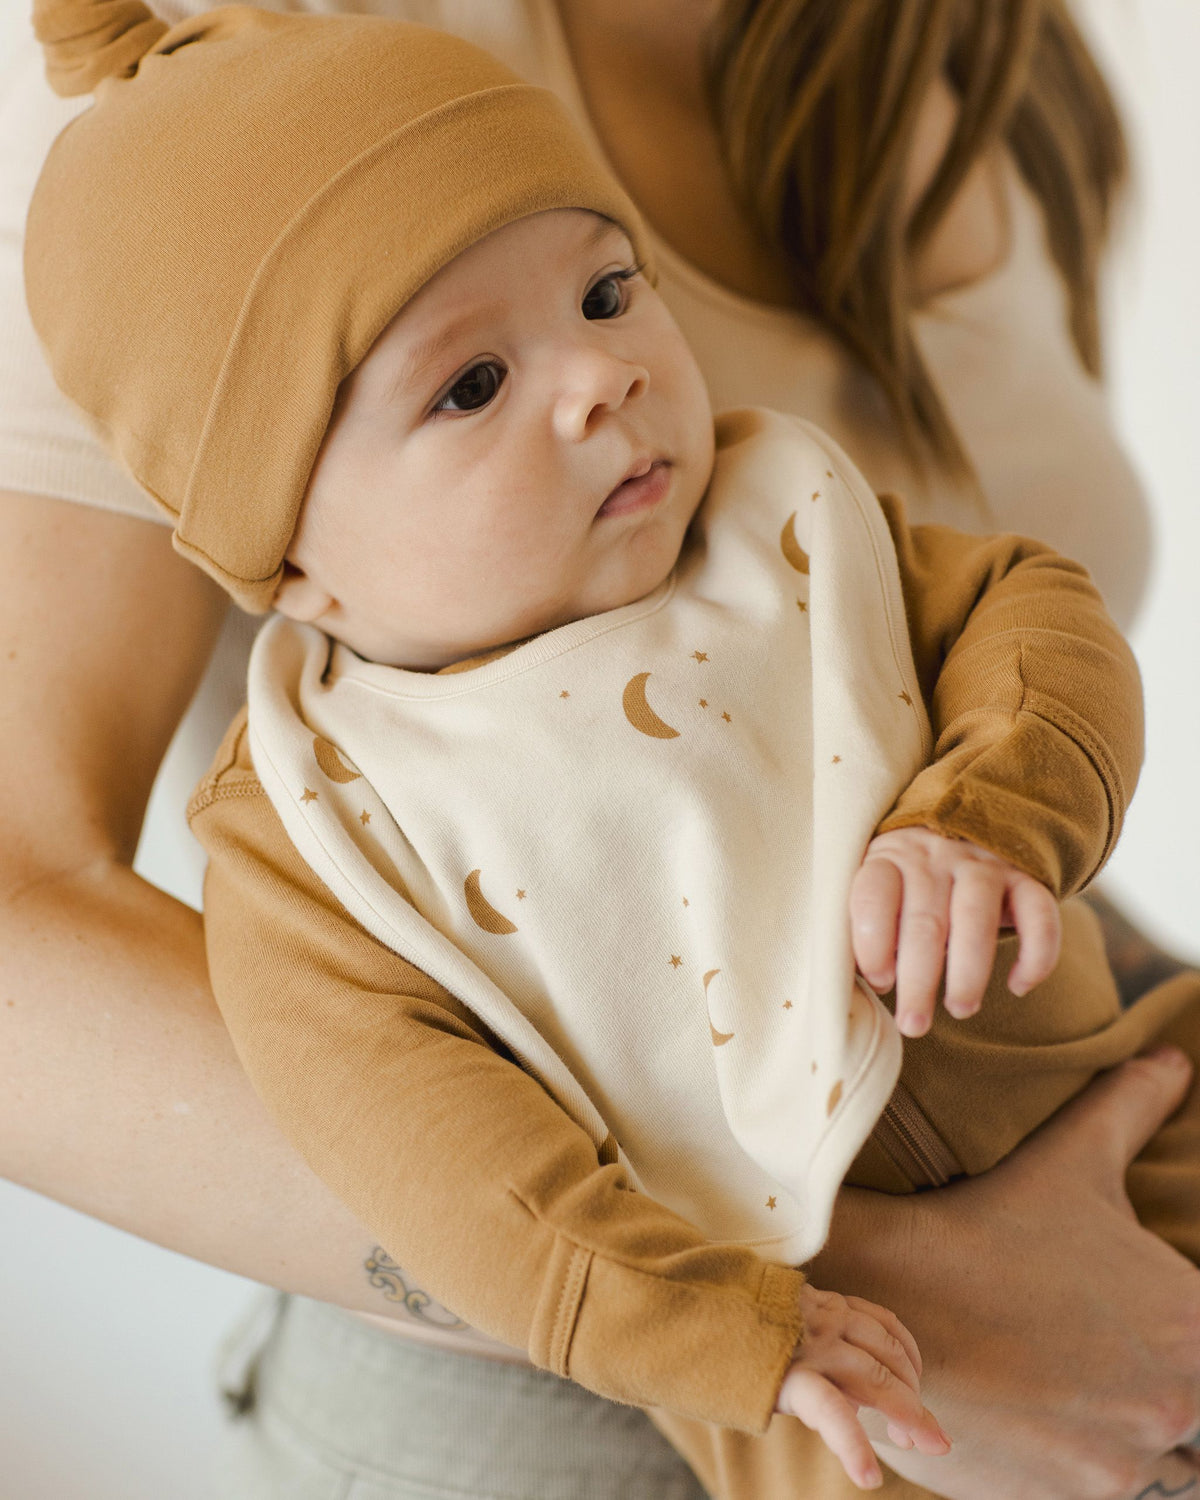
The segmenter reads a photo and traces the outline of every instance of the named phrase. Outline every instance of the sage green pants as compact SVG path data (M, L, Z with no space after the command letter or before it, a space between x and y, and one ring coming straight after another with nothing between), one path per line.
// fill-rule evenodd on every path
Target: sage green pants
M216 1500L705 1500L705 1493L691 1472L640 1411L607 1402L549 1373L429 1348L389 1335L338 1309L301 1299L278 1297L274 1319L245 1333L222 1382L231 1408L230 1429L217 1465Z

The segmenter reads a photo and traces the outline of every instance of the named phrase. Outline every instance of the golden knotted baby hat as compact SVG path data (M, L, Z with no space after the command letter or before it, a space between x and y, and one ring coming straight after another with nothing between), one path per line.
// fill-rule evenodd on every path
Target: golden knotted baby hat
M535 212L562 207L586 208L620 223L644 258L641 225L633 205L589 152L560 103L461 38L380 17L280 14L237 6L211 11L169 29L136 0L35 0L35 25L46 50L48 76L59 93L95 92L95 103L64 130L50 152L31 203L25 247L26 298L56 379L140 484L174 519L174 543L252 612L269 608L340 382L359 364L390 320L435 272L489 232Z

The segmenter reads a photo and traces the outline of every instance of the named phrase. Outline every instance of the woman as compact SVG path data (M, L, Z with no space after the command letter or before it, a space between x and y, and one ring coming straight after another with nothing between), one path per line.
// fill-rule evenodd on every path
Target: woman
M1096 356L1091 281L1118 155L1110 122L1095 160L1072 165L1071 151L1105 123L1103 99L1058 8L1029 5L913 5L859 31L839 5L725 5L715 22L711 86L733 128L722 142L708 123L701 45L712 6L540 3L393 8L470 34L559 91L584 115L663 240L663 289L709 370L718 405L757 399L812 415L849 447L878 487L904 489L916 514L1038 532L1092 564L1116 612L1129 614L1145 568L1145 521L1086 369ZM378 1311L362 1273L370 1242L289 1157L246 1091L208 1000L194 918L128 871L149 781L216 633L221 611L207 586L167 552L163 533L130 516L64 510L52 497L140 509L75 436L38 411L23 444L14 437L0 480L14 488L0 515L12 724L21 726L22 772L3 792L10 994L27 999L7 1018L23 1063L24 1114L0 1131L12 1175L165 1244L344 1306ZM955 1433L954 1494L1123 1494L1183 1470L1154 1468L1154 1459L1200 1425L1200 1360L1177 1333L1200 1319L1200 1276L1131 1223L1120 1188L1126 1162L1181 1096L1187 1079L1154 1062L1107 1080L989 1178L900 1204L848 1192L822 1268L825 1278L894 1305L923 1342L929 1402ZM1036 205L989 134L1015 97L1011 147L1054 163L1055 133L1042 128L1047 98L1067 109L1063 156L1079 212L1048 219L1074 297L1047 258ZM495 1410L502 1387L545 1422L545 1382L494 1363L467 1332L441 1335L464 1352L432 1358L469 1411ZM613 1478L610 1438L566 1466L589 1497ZM1078 1223L1105 1251L1087 1289L1064 1274ZM689 1493L686 1478L652 1455L628 1459L650 1494ZM1054 1333L1051 1352L1028 1349L1001 1319L1016 1304ZM954 1346L966 1318L1004 1339L1005 1358ZM981 1222L996 1229L966 1274L960 1246ZM1036 87L1021 96L1005 62L1029 54ZM804 117L806 80L846 78ZM575 1392L568 1422L579 1432L603 1409ZM172 1126L153 1116L162 1097L187 1099L191 1111ZM278 1384L301 1385L293 1336L287 1366L273 1345ZM784 174L767 170L773 143L790 135ZM457 1485L444 1454L426 1480ZM628 1451L649 1441L619 1414ZM562 1478L541 1475L542 1493L561 1493ZM1000 1241L1020 1228L1019 1256ZM854 184L844 203L826 184ZM376 1259L371 1276L400 1280ZM862 98L884 102L863 120Z

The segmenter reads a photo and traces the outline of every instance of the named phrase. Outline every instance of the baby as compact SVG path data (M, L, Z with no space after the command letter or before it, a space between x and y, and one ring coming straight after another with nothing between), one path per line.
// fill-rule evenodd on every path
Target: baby
M713 572L727 566L750 507L760 506L788 626L804 630L797 593L824 568L843 603L853 597L834 550L860 542L840 529L777 543L782 521L821 484L827 506L852 485L882 550L891 540L874 500L835 447L787 419L745 412L723 422L726 471L714 485L714 424L700 370L618 225L581 210L557 210L522 218L465 249L413 296L341 387L273 602L280 615L322 631L305 637L278 621L261 636L250 671L250 740L255 764L295 844L356 919L459 995L648 1191L721 1239L739 1239L800 1261L819 1249L834 1188L896 1082L889 1030L817 1062L796 1042L770 1085L750 1034L768 1003L802 1038L832 997L801 972L800 883L786 879L805 836L782 787L753 786L751 796L782 838L772 851L763 818L739 809L743 847L729 851L735 829L685 806L698 796L730 799L727 756L755 757L739 739L749 662L742 633L681 608L683 592L732 608ZM1004 921L1021 935L1008 988L1022 995L1054 968L1059 938L1058 903L1042 882L978 844L910 825L874 836L849 890L853 949L876 989L896 988L896 1022L911 1037L927 1030L945 959L947 1007L964 1017L979 1008ZM854 1408L871 1405L890 1418L892 1440L938 1453L950 1444L920 1403L912 1337L883 1309L802 1287L805 1332L778 1405L820 1432L862 1485L879 1474ZM674 876L680 905L704 912L712 965L699 988L658 1003L644 989L667 978L634 971L630 952L667 934L645 920ZM781 887L782 946L794 967L770 1001L771 970L719 934L719 888L727 870ZM682 701L662 720L646 700L646 663L676 658L675 638L692 627L708 650L691 653L693 680L712 696L689 705L696 733L716 729L715 765L665 756L663 740L683 737ZM748 650L767 655L772 678L794 665L779 725L760 715L754 727L777 757L803 725L802 653L789 663L767 591L753 589ZM793 1157L777 1176L754 1171L724 1118L762 1110L769 1094L804 1095L816 1068L861 1077L831 1111L821 1083L816 1130L801 1109L759 1131L738 1120L750 1155ZM888 664L897 679L890 698L907 745L857 821L865 834L923 758L914 672ZM642 821L672 817L646 783L685 774L681 856L660 862ZM595 697L614 653L619 664L606 723L561 724L585 691ZM843 1124L836 1171L809 1177L809 1142ZM836 972L851 1025L874 1026L877 1003L853 989L848 966ZM615 862L624 888L598 916L590 857ZM770 510L745 468L767 458L782 502ZM449 937L492 983L447 968L441 937ZM862 847L847 793L836 848ZM486 899L477 860L493 893L512 869L505 912ZM751 1080L713 1074L738 1048ZM745 994L718 1000L741 962ZM729 898L724 927L739 927L746 914ZM822 934L811 933L809 964L821 969ZM853 662L849 693L874 686ZM532 930L552 893L556 903L543 931ZM703 1029L680 1041L688 1010ZM380 928L387 889L401 894ZM798 760L787 779L813 786ZM1047 570L1042 586L1053 596L1063 583ZM661 956L671 977L689 960ZM879 656L870 631L858 643Z
M622 612L662 593L714 480L713 418L699 369L618 225L583 211L559 210L520 219L464 250L414 295L345 383L314 469L274 603L281 615L319 628L302 667L287 663L301 637L279 625L262 636L251 671L250 726L254 760L297 846L364 926L379 907L378 873L520 1004L514 1017L451 973L443 979L583 1121L593 1113L521 1024L532 1019L593 1100L607 1099L593 1128L602 1141L615 1129L641 1186L722 1237L741 1236L801 1260L819 1248L824 1229L789 1239L713 1206L720 1187L679 1164L676 1126L669 1169L654 1161L667 1111L645 1107L651 1086L661 1103L668 1084L575 1012L619 999L614 974L662 874L639 881L632 851L607 938L590 899L586 934L564 921L530 944L580 945L586 970L606 976L594 1000L584 972L551 984L507 951L515 924L489 905L476 878L442 868L444 828L430 834L428 810L457 801L473 853L495 881L534 805L548 822L523 850L529 893L511 884L515 918L551 887L565 906L581 841L548 821L602 815L606 855L659 808L632 790L625 757L613 786L604 732L591 719L575 733L545 723L530 695L480 706L462 673L556 649L552 664L521 662L520 679L554 712L581 687L543 692L543 679L580 681L562 659L637 630ZM1059 941L1058 904L1046 886L994 852L923 827L896 827L873 838L850 889L851 937L861 970L878 990L896 989L896 1023L910 1037L927 1031L945 959L947 1007L961 1017L979 1009L1003 922L1016 926L1021 947L1007 986L1021 995L1052 971ZM890 1417L892 1440L938 1453L950 1444L918 1402L915 1352L908 1332L882 1309L805 1286L799 1295L806 1328L778 1405L820 1432L858 1483L874 1484L878 1471L854 1407L873 1406ZM641 1013L622 1017L635 1053L651 1048L684 1085L690 1147L713 1163L713 1122L696 1103L712 1070L707 1054L693 1058L640 992ZM780 495L793 508L842 456L785 420L744 413L742 445L782 447ZM678 736L632 687L644 673L629 675L623 716L609 715L628 757ZM446 673L471 722L431 722L422 685L407 674ZM802 830L784 822L784 848L730 861L746 878L778 877ZM464 789L496 759L511 766L511 782L493 780L482 799L507 814L492 830ZM682 997L718 1048L750 1028L726 1003L720 1025L705 1019L699 991ZM443 975L433 934L407 931L394 945L427 973ZM782 1218L784 1190L738 1161L728 1173ZM539 754L559 761L521 791L531 758L497 735L545 736ZM786 590L804 586L794 520L786 552L776 547L773 566ZM804 1122L772 1128L777 1150L804 1156ZM690 850L678 869L694 903L710 892ZM721 489L738 509L756 503L743 484L726 477ZM878 1110L896 1081L881 1048ZM709 549L723 544L710 493L705 534ZM563 641L563 628L584 620L600 639ZM911 733L915 712L902 684L892 696ZM784 1089L804 1088L797 1053L785 1065ZM837 566L811 540L802 567ZM716 658L729 633L710 627L701 638ZM680 761L661 759L647 775L680 775ZM392 696L417 698L415 714L395 713ZM736 729L719 740L718 757L736 754ZM430 738L424 752L405 753L409 734ZM779 648L754 620L762 650ZM534 961L543 967L563 956L543 949ZM784 943L802 948L794 917ZM726 643L739 677L749 664ZM647 640L645 660L670 652ZM749 989L751 1011L767 998Z
M274 607L293 620L310 622L369 661L414 671L431 672L647 597L670 576L714 470L713 417L701 373L664 304L645 279L621 226L589 215L562 211L518 221L463 252L418 292L343 385L311 478ZM1059 943L1058 903L1042 883L983 848L913 826L875 836L851 890L852 940L861 971L878 991L896 990L896 1023L913 1038L927 1031L945 959L947 1010L961 1018L977 1011L992 967L999 927L1010 922L1023 941L1007 987L1021 996L1053 970Z
M1109 852L1138 762L1136 671L1082 571L1035 544L908 526L896 501L877 499L838 447L802 422L758 411L713 420L701 373L651 282L638 216L547 97L455 39L387 22L218 11L169 31L140 10L78 86L115 76L52 152L29 216L29 302L58 377L175 522L176 543L251 609L276 608L254 651L248 708L191 811L212 859L205 908L214 986L248 1071L315 1167L463 1317L608 1394L747 1428L766 1424L751 1386L822 1435L858 1485L883 1482L856 1408L878 1409L895 1444L942 1454L950 1443L921 1400L913 1337L887 1309L816 1290L792 1267L821 1248L838 1188L894 1094L905 1036L928 1030L945 968L945 1007L960 1018L979 1010L1004 925L1020 939L1007 988L1021 996L1055 969L1060 938L1057 898L1076 890ZM403 1120L442 1149L441 1177L470 1187L451 1213L396 1183L397 1132ZM513 1264L537 1307L488 1304L493 1259ZM688 1368L686 1326L703 1331L712 1371ZM896 992L894 1019L869 987ZM335 898L312 901L307 871Z

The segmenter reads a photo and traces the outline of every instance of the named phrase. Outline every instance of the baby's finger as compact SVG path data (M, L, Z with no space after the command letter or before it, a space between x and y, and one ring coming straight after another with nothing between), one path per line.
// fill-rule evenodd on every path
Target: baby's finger
M993 967L1004 893L1002 873L996 865L966 863L959 867L950 897L950 930L947 951L944 1002L947 1011L956 1018L964 1018L978 1012Z
M923 1370L923 1361L915 1338L898 1316L890 1310L860 1297L849 1295L844 1298L848 1309L866 1314L877 1322L902 1345L913 1371L919 1380Z
M849 1308L842 1335L844 1341L871 1356L893 1376L919 1395L920 1385L919 1376L903 1343L882 1326L873 1315L859 1312Z
M895 977L894 967L898 922L903 892L903 878L897 866L889 859L868 857L855 875L850 894L851 935L855 960L864 977L876 990L885 991L891 988Z
M825 1351L820 1370L853 1404L873 1408L912 1438L916 1447L923 1453L939 1455L948 1451L949 1441L932 1413L925 1408L919 1394L894 1376L888 1368L866 1351L842 1340Z
M871 1489L881 1487L883 1480L882 1471L856 1413L856 1407L827 1380L815 1372L793 1366L785 1377L776 1408L793 1416L818 1434L841 1462L849 1478L860 1488Z
M1046 887L1031 877L1022 876L1009 888L1008 901L1012 922L1019 936L1018 958L1008 976L1008 987L1015 995L1024 995L1052 972L1058 960L1061 942L1061 917L1058 902Z
M948 877L921 870L908 870L905 877L903 903L899 927L896 967L896 1022L902 1034L913 1037L923 1035L931 1023L944 964L948 931L950 885Z

